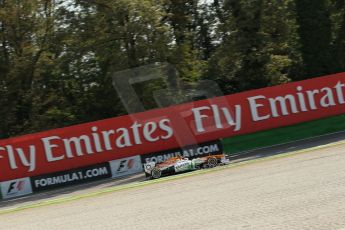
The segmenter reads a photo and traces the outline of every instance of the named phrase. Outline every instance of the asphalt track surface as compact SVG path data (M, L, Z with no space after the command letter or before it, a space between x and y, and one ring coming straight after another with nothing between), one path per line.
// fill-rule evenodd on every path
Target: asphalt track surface
M345 228L345 132L254 151L233 159L233 162L249 162L238 166L223 167L219 170L175 179L119 191L104 193L86 198L23 210L0 215L0 229L106 229L322 229L339 230ZM0 203L0 212L9 208L14 208L60 197L78 195L132 181L142 180L141 175L119 181L105 181L85 187L78 187L41 194L25 198ZM281 157L277 154L294 151L315 146L322 146L311 150L306 150L301 153ZM254 159L269 157L265 160Z

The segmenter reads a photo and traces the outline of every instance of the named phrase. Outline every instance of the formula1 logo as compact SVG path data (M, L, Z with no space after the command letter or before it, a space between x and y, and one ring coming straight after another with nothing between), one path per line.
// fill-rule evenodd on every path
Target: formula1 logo
M143 170L141 162L140 156L133 156L135 157L124 158L119 160L111 161L110 164L113 178L117 177L121 177L127 175L134 174L140 172L144 171Z
M1 187L1 192L4 199L7 199L22 196L27 195L32 193L32 189L30 179L28 178L20 178L22 179L18 179L10 181L2 182L0 183Z
M130 159L126 160L121 160L119 166L117 170L117 172L121 173L122 172L126 172L124 171L130 170L132 169L135 163L135 160L133 159Z
M14 181L10 183L8 189L7 193L8 195L13 194L15 194L23 190L25 185L25 181L23 180L19 180L21 181Z

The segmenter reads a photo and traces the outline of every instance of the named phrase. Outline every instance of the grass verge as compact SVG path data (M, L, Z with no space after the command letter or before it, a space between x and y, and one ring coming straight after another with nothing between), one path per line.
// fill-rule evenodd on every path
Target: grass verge
M229 138L223 139L224 150L228 154L236 154L243 151L246 151L258 148L266 147L303 139L314 137L330 133L337 132L345 130L345 115L337 116L313 121L291 126L260 132L252 134L237 136Z

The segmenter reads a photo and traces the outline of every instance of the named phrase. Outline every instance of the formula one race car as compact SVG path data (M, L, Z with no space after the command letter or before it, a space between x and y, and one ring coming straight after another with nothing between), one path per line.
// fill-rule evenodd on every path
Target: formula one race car
M178 157L171 158L162 163L150 162L144 164L145 173L147 178L156 179L160 178L161 176L170 175L182 172L191 171L203 168L212 168L221 165L229 163L229 161L223 153L219 155L211 155L204 157L197 158L190 160L188 158Z

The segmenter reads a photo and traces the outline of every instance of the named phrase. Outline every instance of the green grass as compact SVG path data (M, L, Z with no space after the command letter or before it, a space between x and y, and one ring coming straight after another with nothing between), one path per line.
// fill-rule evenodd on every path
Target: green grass
M226 153L231 154L235 154L240 152L284 143L322 135L329 133L341 131L345 130L345 115L336 116L328 118L304 123L292 126L285 127L251 134L239 136L228 138L223 140L224 149Z

